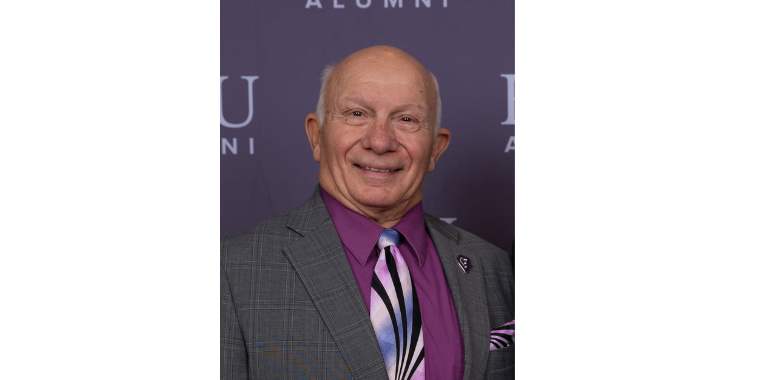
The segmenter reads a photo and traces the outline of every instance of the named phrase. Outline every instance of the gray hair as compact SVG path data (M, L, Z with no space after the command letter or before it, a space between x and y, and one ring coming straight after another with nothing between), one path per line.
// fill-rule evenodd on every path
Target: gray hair
M321 75L321 84L316 112L319 120L320 126L324 125L325 109L325 102L326 84L329 77L335 67L335 64L331 64L326 66ZM428 72L432 79L434 84L437 99L435 124L434 133L436 133L440 127L442 116L442 106L438 83L436 78L432 73Z
M327 80L332 72L336 64L331 64L326 66L322 73L321 78L321 84L316 112L319 120L320 126L324 125L325 109L325 100L326 86Z

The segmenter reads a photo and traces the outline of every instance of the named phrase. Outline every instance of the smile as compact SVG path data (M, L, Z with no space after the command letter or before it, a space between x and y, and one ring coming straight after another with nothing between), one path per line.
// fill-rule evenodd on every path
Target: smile
M354 165L361 168L365 170L368 170L374 172L378 172L385 173L394 172L400 169L379 169L371 167L362 167L358 165Z

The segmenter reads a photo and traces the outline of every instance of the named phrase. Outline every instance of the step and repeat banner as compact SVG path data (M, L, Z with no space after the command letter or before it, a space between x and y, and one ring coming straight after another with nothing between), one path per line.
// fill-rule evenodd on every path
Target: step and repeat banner
M318 165L313 159L304 128L305 115L316 111L321 73L326 65L337 63L353 52L373 45L389 45L402 49L420 61L438 79L442 101L442 126L451 131L451 144L424 182L423 210L489 241L508 252L512 251L514 235L515 102L514 1L416 0L221 0L220 83L221 237L240 231L300 204L312 194L317 183Z

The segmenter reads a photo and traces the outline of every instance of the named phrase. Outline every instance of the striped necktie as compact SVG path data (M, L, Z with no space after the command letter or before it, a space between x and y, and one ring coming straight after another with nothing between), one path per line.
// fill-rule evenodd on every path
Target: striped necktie
M385 229L381 235L377 245L380 252L378 261L375 267L372 283L370 305L370 317L384 360L389 380L424 380L425 373L422 326L417 295L407 264L397 248L400 238L399 232L393 229Z

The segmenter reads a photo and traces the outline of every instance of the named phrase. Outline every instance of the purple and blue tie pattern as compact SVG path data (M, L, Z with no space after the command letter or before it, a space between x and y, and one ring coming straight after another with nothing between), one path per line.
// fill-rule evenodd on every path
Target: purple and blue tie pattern
M514 320L503 325L498 328L491 330L490 345L490 350L494 350L500 348L509 346L514 345L515 325L515 320Z
M421 319L416 291L407 266L397 247L401 236L397 230L385 229L378 242L380 253L378 261L375 267L371 290L370 309L370 318L376 334L390 380L424 380L425 376L423 338Z

